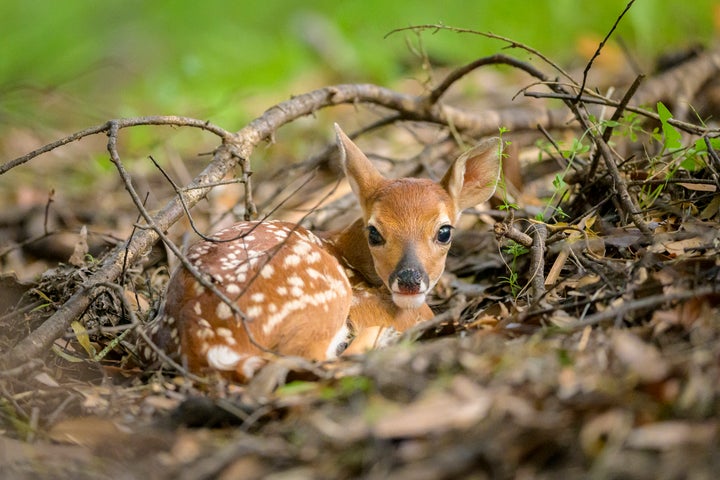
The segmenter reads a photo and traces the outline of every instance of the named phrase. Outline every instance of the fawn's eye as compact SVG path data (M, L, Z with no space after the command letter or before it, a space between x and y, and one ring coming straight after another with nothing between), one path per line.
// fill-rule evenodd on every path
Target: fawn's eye
M441 244L447 244L450 242L452 235L452 231L453 227L449 225L444 225L439 228L436 237L436 241Z
M379 232L374 226L367 226L368 234L368 242L370 246L379 246L384 244L385 240Z

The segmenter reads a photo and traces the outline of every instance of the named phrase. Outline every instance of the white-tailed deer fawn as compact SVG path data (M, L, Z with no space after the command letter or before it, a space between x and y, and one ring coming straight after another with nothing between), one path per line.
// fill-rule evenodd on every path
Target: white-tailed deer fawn
M194 244L187 253L188 260L240 309L244 319L214 293L201 285L187 269L180 267L171 276L163 306L148 331L156 344L196 373L224 372L237 381L246 381L274 354L300 356L315 360L333 359L342 353L359 353L379 345L389 332L400 332L433 315L425 299L442 274L454 227L463 209L484 202L493 194L499 175L500 142L497 138L484 141L454 161L440 182L417 178L388 179L381 175L355 144L336 126L343 169L362 210L362 217L343 230L318 236L302 227L279 221L241 222L215 234L211 240ZM153 358L152 349L145 347L145 357Z

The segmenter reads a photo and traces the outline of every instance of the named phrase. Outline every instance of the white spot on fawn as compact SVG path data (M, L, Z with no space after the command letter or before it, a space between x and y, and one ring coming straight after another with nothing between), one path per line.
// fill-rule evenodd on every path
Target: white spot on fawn
M290 254L285 257L284 262L283 262L285 267L289 267L289 268L297 266L300 264L301 260L300 256L295 254Z
M249 317L254 318L258 317L263 314L262 313L263 310L261 306L256 305L249 307L246 311L246 313Z
M222 320L226 320L232 317L232 311L229 305L228 306L225 302L219 301L216 308L216 314L218 318Z
M228 283L225 287L226 292L230 295L238 295L241 291L240 287L236 284L232 283Z
M293 252L298 255L301 256L307 255L312 249L312 245L310 243L306 242L297 242L293 247Z
M215 331L209 328L203 328L198 330L197 330L195 336L200 340L207 340L207 339L215 337ZM174 332L177 329L173 329Z
M228 338L233 337L233 333L230 329L222 327L219 327L215 329L216 334L221 337Z
M217 345L210 347L207 351L206 358L208 365L212 368L223 371L234 370L237 365L245 356L240 354L233 349L225 345Z
M306 273L311 279L316 280L323 277L323 274L317 270L313 268L307 268Z
M292 286L303 287L305 284L304 280L300 277L296 275L291 275L287 280L288 284Z
M305 261L310 264L315 263L319 262L321 258L320 252L315 251L306 256Z
M250 297L251 301L252 301L256 303L261 303L264 301L265 297L264 293L258 292L257 293L253 293Z
M274 273L274 268L271 264L267 264L262 267L260 274L263 278L270 278Z

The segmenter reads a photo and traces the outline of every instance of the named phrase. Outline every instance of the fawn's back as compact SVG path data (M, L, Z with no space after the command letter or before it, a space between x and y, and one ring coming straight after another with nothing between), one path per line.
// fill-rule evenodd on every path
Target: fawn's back
M496 139L487 140L456 160L440 182L409 178L390 180L382 176L354 143L336 126L343 168L362 211L362 217L341 231L318 236L300 226L278 221L240 222L214 235L211 240L192 245L186 256L198 272L211 281L229 302L202 286L193 273L181 267L172 274L162 309L148 330L156 345L197 373L222 372L239 381L248 380L273 354L301 356L313 360L331 359L342 353L359 353L377 346L391 336L433 315L425 300L443 272L455 224L464 208L486 201L494 191L499 172L500 141ZM151 347L145 347L145 357L154 357Z

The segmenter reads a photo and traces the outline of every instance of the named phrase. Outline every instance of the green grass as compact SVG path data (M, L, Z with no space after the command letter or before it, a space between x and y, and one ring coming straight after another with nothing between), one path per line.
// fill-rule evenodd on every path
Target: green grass
M114 117L169 113L206 118L232 129L261 113L264 108L293 94L335 82L358 81L386 84L413 73L408 66L420 63L408 49L407 42L418 42L414 34L406 32L384 37L392 29L416 24L435 23L496 33L527 43L563 62L577 57L575 46L580 36L602 38L625 5L625 0L452 1L436 2L369 0L363 2L270 0L263 2L113 0L106 2L84 0L24 2L13 0L0 3L0 25L5 47L0 59L0 136L11 126L73 130ZM617 32L641 58L697 41L708 42L713 33L713 0L678 2L671 0L638 0ZM503 43L476 36L445 31L422 34L422 44L434 59L453 65L501 50ZM320 40L328 52L323 57L307 44L307 31L319 31L317 24L329 30Z

